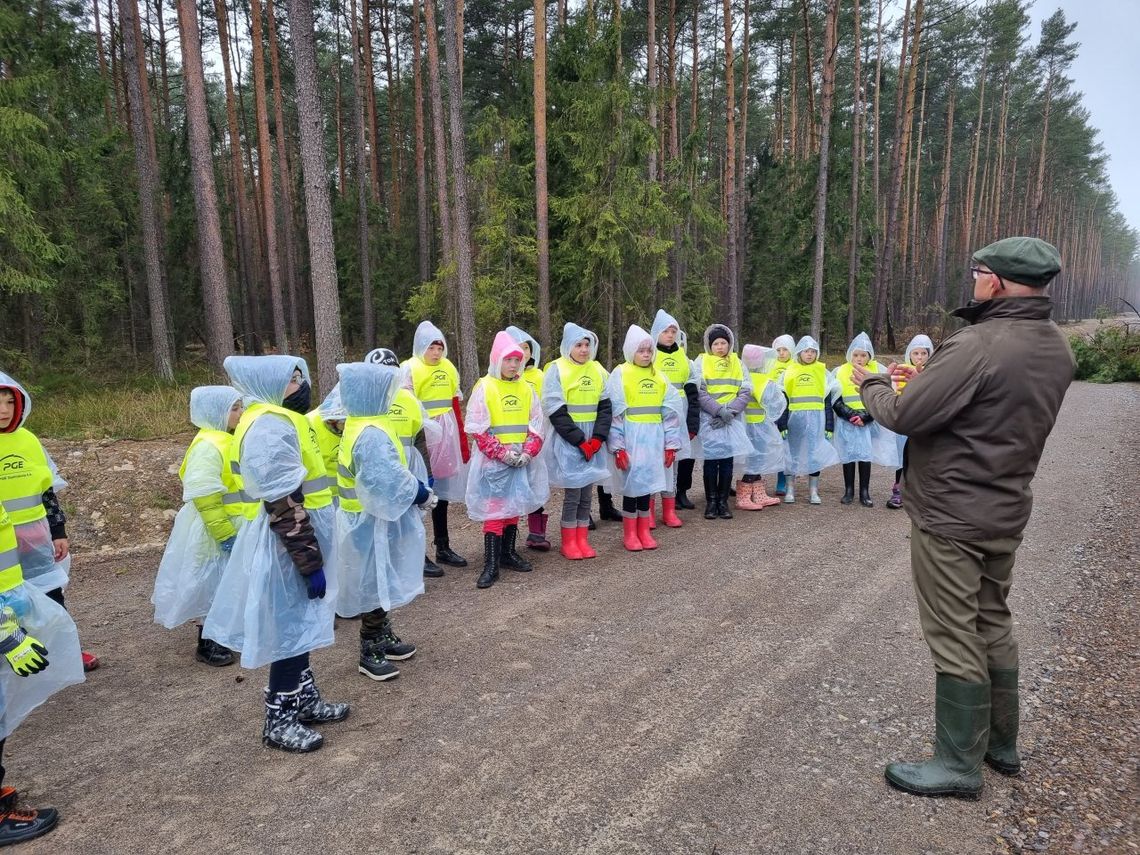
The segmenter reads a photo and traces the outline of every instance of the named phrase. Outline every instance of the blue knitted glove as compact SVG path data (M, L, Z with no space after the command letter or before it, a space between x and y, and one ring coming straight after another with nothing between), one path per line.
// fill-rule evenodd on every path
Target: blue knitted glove
M412 505L423 505L423 503L427 501L431 493L431 489L420 482L418 485L417 493L413 501Z
M310 600L315 599L324 599L326 592L326 587L327 583L323 567L304 578L308 587L308 597Z

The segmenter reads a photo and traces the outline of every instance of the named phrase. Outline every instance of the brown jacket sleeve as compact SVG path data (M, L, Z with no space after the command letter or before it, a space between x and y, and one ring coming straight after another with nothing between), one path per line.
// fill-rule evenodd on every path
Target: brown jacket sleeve
M939 348L920 374L908 382L902 394L896 394L891 385L890 378L884 375L873 375L863 383L861 392L864 405L874 418L890 430L906 436L918 436L935 433L950 425L975 397L984 380L987 364L984 349L960 333L949 339Z
M278 500L265 502L271 530L278 536L294 564L302 576L308 576L322 568L324 561L309 515L304 506L304 497L299 487L295 492Z

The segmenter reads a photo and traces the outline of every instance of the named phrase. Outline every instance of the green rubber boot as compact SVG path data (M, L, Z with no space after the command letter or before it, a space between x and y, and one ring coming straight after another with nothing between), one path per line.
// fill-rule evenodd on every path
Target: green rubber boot
M885 769L886 780L894 787L916 795L976 798L982 789L982 765L988 742L990 723L990 683L968 683L940 673L936 679L936 733L934 758L920 763L891 763Z
M1019 727L1019 701L1018 684L1019 668L1007 669L991 669L989 673L991 684L991 709L989 743L985 756L986 763L1003 775L1012 776L1019 774L1021 766L1016 744Z

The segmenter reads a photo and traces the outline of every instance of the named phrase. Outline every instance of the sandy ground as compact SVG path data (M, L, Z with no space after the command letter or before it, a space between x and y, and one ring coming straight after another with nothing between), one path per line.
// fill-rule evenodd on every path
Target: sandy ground
M657 530L663 548L635 556L621 551L619 527L605 523L595 537L599 559L573 563L549 553L530 575L509 573L488 592L474 589L475 571L452 571L396 617L398 632L420 648L396 681L377 685L356 674L356 623L340 622L337 645L313 655L325 696L353 703L349 721L324 727L325 749L299 758L260 747L262 673L210 668L194 663L192 627L167 632L151 622L150 591L165 530L177 502L176 469L182 442L51 444L72 485L70 504L78 558L68 598L85 642L105 663L87 682L52 697L8 742L4 761L26 804L56 804L64 816L58 831L21 849L26 853L222 852L529 853L967 853L1026 850L1127 852L1136 849L1136 543L1130 538L1140 504L1135 433L1140 387L1074 385L1034 483L1037 505L1020 557L1012 600L1022 646L1025 774L1019 782L987 772L983 797L974 802L912 798L886 788L883 763L928 751L932 729L933 670L920 635L909 577L907 517L883 508L890 474L875 470L876 509L839 506L840 472L825 472L823 508L800 503L710 523L689 512L682 531ZM1094 710L1102 732L1072 738L1058 720L1083 721ZM477 529L465 523L452 536L472 560L480 547ZM1081 670L1090 643L1115 677ZM1058 789L1078 807L1047 827L1037 817L1062 816ZM1060 668L1073 691L1057 693Z

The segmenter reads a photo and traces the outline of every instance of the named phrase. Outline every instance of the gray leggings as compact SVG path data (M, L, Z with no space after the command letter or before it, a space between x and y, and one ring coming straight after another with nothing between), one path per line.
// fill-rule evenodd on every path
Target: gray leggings
M581 488L566 488L561 518L562 528L584 527L588 526L590 517L593 487L588 486Z

